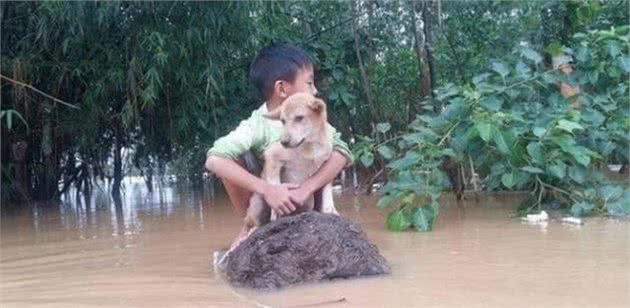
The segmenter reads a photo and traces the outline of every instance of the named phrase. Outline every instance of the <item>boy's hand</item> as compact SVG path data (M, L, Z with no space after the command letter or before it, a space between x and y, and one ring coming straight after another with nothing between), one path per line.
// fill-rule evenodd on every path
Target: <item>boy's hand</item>
M278 185L269 185L263 194L263 196L268 205L280 216L289 214L296 210L296 206L291 200L289 190L300 186L296 184L280 184Z
M289 191L290 195L290 198L293 203L299 206L303 206L305 202L312 194L313 193L303 186L299 186L294 188Z

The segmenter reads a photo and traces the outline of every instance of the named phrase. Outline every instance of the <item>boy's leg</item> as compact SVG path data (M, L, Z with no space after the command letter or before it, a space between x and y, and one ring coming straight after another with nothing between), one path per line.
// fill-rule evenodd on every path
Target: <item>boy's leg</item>
M244 218L247 212L252 192L248 190L236 185L231 182L224 179L221 179L231 204L239 216L239 217ZM252 152L248 151L242 155L236 162L249 172L257 176L260 176L260 165Z
M253 192L236 185L229 181L221 179L231 204L241 219L246 216L247 212ZM260 175L262 169L255 155L250 151L249 151L242 154L236 162L245 169L252 174L258 176ZM243 221L243 224L238 236L233 242L228 252L232 250L249 235L249 230ZM224 260L223 258L220 262L221 264Z
M228 181L221 178L221 180L228 196L230 202L237 213L239 217L244 218L246 214L252 192L251 192Z

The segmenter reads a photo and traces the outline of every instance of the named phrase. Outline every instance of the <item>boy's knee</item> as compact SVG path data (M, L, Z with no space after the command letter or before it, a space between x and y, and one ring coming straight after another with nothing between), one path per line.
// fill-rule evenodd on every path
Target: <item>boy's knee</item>
M217 166L225 162L225 158L218 156L217 156L212 155L208 156L205 163L205 167L208 171L212 171L216 169L216 165ZM232 160L234 162L240 166L247 170L247 166L246 159L245 160L242 154L238 159Z
M221 165L221 158L217 156L211 155L207 157L205 164L205 168L209 171L213 172L220 163Z

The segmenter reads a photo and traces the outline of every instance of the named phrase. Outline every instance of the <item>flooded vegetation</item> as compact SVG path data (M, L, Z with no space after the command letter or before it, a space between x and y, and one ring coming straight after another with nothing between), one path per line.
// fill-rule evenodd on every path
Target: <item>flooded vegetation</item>
M0 75L0 306L284 307L565 306L630 307L630 138L630 46L630 1L575 0L525 1L0 1L1 62ZM276 109L295 91L317 92L326 105L326 114L354 161L351 168L340 162L320 185L302 185L321 187L345 166L340 180L359 195L335 195L340 214L360 226L391 266L391 275L297 286L273 293L234 288L213 268L214 258L226 250L239 232L242 222L222 193L171 186L179 182L200 188L219 176L247 189L275 191L226 159L224 174L204 163L217 139L231 135L224 149L233 160L249 150L260 156L274 140L265 128L271 122L243 126L259 111ZM285 73L286 64L251 69L256 58L276 42L287 42L293 51L279 58L305 60ZM295 203L311 193L298 189L288 192ZM249 198L235 206L244 212Z
M132 184L119 208L97 192L89 205L72 203L26 207L4 212L2 216L0 251L0 303L5 307L46 305L60 307L93 305L116 306L293 307L310 304L345 300L334 305L341 307L463 306L472 303L485 306L627 306L630 302L630 278L628 271L630 256L630 224L626 221L597 217L585 219L584 225L567 225L553 219L546 224L526 225L512 215L523 196L516 194L493 195L458 204L447 196L443 197L441 213L436 220L432 233L386 231L384 224L386 212L375 208L376 196L335 196L341 215L359 224L392 266L392 274L383 277L305 285L274 292L262 292L233 288L212 268L213 253L226 248L239 230L241 223L221 194L213 198L208 194L167 187L148 195L141 184Z

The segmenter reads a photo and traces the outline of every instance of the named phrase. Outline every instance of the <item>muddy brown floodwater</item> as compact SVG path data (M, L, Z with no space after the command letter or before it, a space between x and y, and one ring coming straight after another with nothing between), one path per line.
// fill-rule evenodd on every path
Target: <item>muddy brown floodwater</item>
M384 229L384 211L375 209L375 197L336 196L337 203L342 215L360 224L391 264L393 273L389 276L307 285L271 292L263 292L231 288L212 268L212 252L226 248L238 231L240 222L223 197L211 198L205 194L177 191L171 187L149 196L137 187L131 186L122 207L110 204L104 194L94 196L90 206L79 204L31 207L2 212L0 254L0 307L17 307L133 306L140 307L297 307L342 299L346 301L315 307L424 307L428 306L485 307L570 307L581 306L604 307L630 307L630 222L599 217L586 219L583 226L565 225L551 220L547 225L527 225L511 217L519 198L512 195L494 195L458 206L446 199L431 233L406 232L392 233Z

